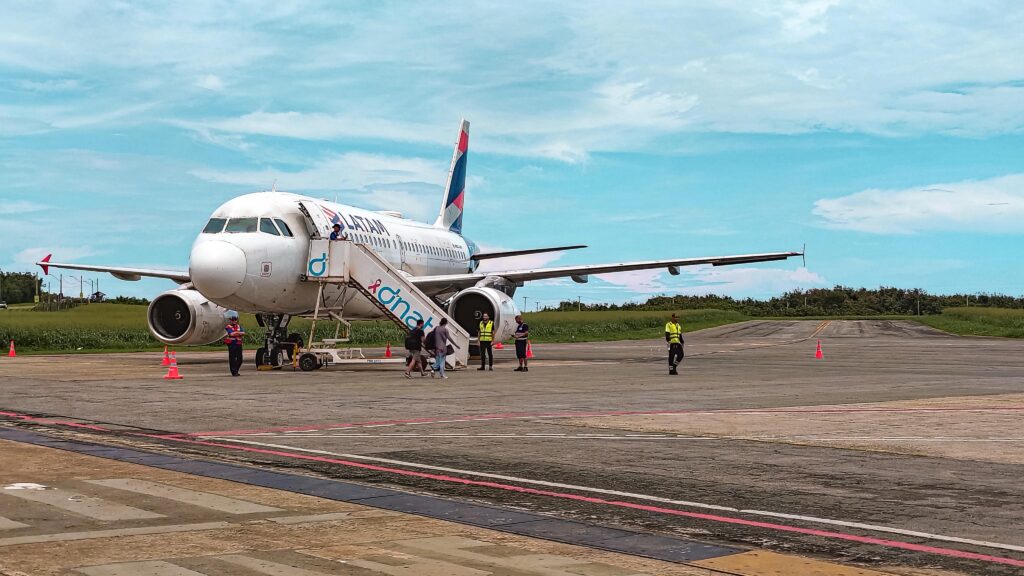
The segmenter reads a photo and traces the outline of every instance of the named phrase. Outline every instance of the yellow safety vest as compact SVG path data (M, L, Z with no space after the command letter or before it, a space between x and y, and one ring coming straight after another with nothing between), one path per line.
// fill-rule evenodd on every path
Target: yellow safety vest
M492 341L493 337L493 321L489 321L485 322L480 322L479 327L479 341Z
M665 331L669 336L669 344L677 344L681 343L682 333L682 329L680 324L671 322L668 322L665 326Z

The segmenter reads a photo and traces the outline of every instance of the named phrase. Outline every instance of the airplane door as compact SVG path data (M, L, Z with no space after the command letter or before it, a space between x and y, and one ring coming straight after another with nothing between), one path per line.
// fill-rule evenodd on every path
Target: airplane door
M395 240L397 244L399 250L400 260L400 265L399 269L405 271L406 263L406 254L405 243L399 235L395 235Z
M328 238L330 234L332 225L318 205L310 202L298 202L298 205L306 220L307 225L311 238Z

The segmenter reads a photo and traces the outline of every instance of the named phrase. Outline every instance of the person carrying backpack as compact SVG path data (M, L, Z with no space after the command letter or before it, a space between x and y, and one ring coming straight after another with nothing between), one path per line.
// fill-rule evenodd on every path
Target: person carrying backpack
M425 376L425 359L423 353L423 348L425 337L423 329L424 321L421 319L416 322L416 327L409 332L405 340L405 347L409 360L404 373L406 378L411 378L411 372L415 367L419 369L421 376Z

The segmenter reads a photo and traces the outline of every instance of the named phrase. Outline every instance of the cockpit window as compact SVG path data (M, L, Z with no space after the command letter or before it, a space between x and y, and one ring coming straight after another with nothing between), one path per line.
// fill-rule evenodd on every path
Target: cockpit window
M274 219L283 235L289 237L294 237L290 229L286 223L282 219L278 218Z
M252 218L231 218L228 222L225 232L230 233L251 233L257 231L258 219L254 217Z
M222 218L211 218L205 227L201 232L211 234L219 233L223 230L226 220Z
M261 232L277 236L280 235L272 220L268 218L261 218L260 221L259 228Z

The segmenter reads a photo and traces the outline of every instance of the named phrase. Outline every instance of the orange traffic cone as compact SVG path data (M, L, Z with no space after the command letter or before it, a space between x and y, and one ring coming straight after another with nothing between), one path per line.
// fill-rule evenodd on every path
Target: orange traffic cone
M11 357L16 357L15 344L13 338L10 342L9 352L8 356Z
M385 354L385 358L391 358L392 356L391 348L390 346L390 342L388 342L386 347Z
M494 349L498 350L502 350L504 347L502 342L501 341L497 341L494 345Z
M532 350L531 342L528 339L527 343L526 352L526 358L529 359L534 357Z
M176 360L176 356L174 352L171 352L170 362L170 366L168 372L164 377L164 379L172 380L173 379L182 379L183 377L179 374L177 365Z
M823 359L823 354L821 346L820 339L818 339L817 342L817 346L815 356L816 359Z
M163 359L161 363L161 366L170 366L170 357L168 352L168 348L165 344L165 347Z

